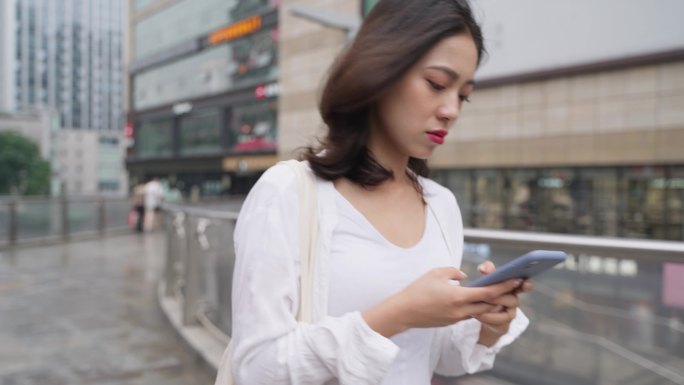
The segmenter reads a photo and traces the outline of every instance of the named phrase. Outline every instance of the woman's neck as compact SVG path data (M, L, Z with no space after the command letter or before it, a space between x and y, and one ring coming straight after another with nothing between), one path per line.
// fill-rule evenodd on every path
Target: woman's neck
M393 179L385 182L392 185L399 184L403 185L412 183L406 172L409 161L409 157L401 153L391 146L386 144L390 142L388 138L382 138L372 134L368 144L368 150L376 161L383 167L393 173Z

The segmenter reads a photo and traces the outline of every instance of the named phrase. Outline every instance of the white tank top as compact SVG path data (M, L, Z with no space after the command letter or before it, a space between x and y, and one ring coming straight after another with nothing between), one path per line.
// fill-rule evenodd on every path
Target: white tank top
M426 207L426 224L423 236L417 244L410 248L402 248L393 244L383 237L360 212L353 207L338 191L336 197L339 221L332 234L328 310L329 316L339 316L352 311L365 311L400 291L428 271L437 267L449 266L450 256L438 224L430 210ZM430 353L434 329L411 329L390 338L401 349L383 380L382 385L429 385L432 375L430 368Z

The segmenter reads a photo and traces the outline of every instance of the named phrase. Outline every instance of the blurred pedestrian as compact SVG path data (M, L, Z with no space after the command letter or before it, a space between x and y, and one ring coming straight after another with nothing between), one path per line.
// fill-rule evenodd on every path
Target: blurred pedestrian
M145 212L145 184L139 183L134 186L132 194L132 208L136 214L135 219L135 230L140 233L143 233L143 228Z
M232 366L232 378L238 385L283 384L429 384L433 373L453 376L490 369L499 350L517 338L530 322L519 309L518 293L532 290L532 283L513 280L482 288L465 288L456 283L466 277L459 269L463 250L463 227L459 208L452 192L428 178L427 158L443 142L473 90L473 77L483 52L483 39L466 0L381 0L367 17L350 47L343 52L330 72L318 107L328 130L319 147L308 148L303 165L316 181L318 218L313 297L313 323L301 323L296 316L304 294L300 292L299 180L289 165L278 164L265 173L250 192L240 212L234 235L236 261L232 297L232 343L220 367L217 385L231 383L223 370ZM486 275L496 268L486 261L478 271Z
M145 231L153 230L156 226L158 219L158 214L161 208L163 194L163 190L158 178L153 176L144 186L144 191L145 197L144 201L145 207Z

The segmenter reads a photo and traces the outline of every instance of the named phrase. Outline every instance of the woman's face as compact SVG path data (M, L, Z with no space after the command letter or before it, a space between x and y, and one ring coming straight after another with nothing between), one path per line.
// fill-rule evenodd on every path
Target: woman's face
M446 135L459 116L463 102L467 101L473 89L473 80L478 58L476 47L471 37L465 33L443 39L437 44L420 60L393 86L378 101L375 117L371 125L370 147L376 157L393 156L412 157L422 159L428 158L437 146L443 143Z

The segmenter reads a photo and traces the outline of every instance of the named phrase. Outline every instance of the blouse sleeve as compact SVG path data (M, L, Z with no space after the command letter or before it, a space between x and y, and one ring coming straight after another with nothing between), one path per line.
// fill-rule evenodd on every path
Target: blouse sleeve
M470 374L492 368L497 353L504 347L510 344L523 333L529 324L529 320L518 307L515 318L511 322L507 333L500 337L496 343L490 347L478 344L481 327L481 323L475 319L465 320L449 326L437 329L433 346L432 362L436 373L447 376L458 376L466 373ZM449 228L454 240L455 267L461 267L464 240L462 219L460 209L453 194L444 188L447 208L451 213L450 219L453 221Z
M266 172L249 194L241 211L234 234L236 261L233 279L232 312L233 316L232 335L232 364L233 376L237 384L259 385L296 384L323 384L335 378L342 384L379 384L398 351L398 347L388 339L373 331L365 322L358 311L338 317L327 317L314 324L298 323L295 316L298 305L298 215L298 198L294 174L284 166L277 166Z
M476 318L462 321L450 326L438 329L436 336L440 350L435 373L447 376L455 376L474 373L490 369L493 367L496 354L504 347L511 343L522 334L529 324L529 320L518 307L516 314L509 327L509 331L500 337L498 341L490 347L478 344L481 324Z

